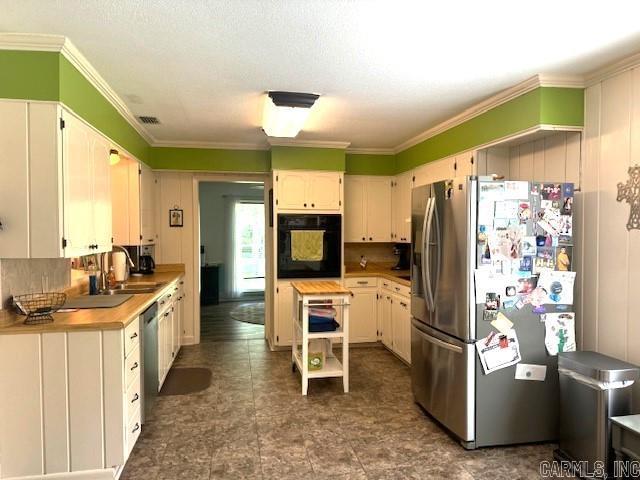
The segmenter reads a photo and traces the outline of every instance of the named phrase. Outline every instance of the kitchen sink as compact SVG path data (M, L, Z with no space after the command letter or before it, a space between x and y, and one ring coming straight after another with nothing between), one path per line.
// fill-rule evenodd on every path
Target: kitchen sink
M103 295L134 294L153 293L159 288L167 284L165 282L137 282L133 283L124 283L113 289L108 289L100 293Z

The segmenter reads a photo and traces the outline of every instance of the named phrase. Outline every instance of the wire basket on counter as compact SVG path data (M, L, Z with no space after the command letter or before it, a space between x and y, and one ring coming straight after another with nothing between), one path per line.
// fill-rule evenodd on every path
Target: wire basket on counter
M53 322L52 314L61 308L64 304L67 297L65 293L51 292L45 293L34 293L15 296L13 298L14 303L20 312L28 317L23 322L29 325Z

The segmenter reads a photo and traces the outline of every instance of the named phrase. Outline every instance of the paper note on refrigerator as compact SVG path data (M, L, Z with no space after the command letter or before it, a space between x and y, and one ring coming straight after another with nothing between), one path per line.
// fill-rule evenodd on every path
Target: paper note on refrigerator
M562 313L547 313L542 318L545 324L545 344L548 354L554 356L561 352L565 352L576 351L575 330L575 314L570 312L564 312Z
M515 330L511 329L507 335L493 333L483 339L479 340L475 345L485 374L488 374L498 370L515 364L520 362L521 358L517 336Z
M521 380L544 381L546 377L546 373L547 369L546 365L526 364L520 363L516 365L515 380Z
M509 332L513 326L513 322L510 321L503 313L499 312L495 320L491 321L491 325L495 328L501 333L507 336Z
M526 181L504 181L504 197L502 198L508 199L523 200L529 198L529 183Z
M487 269L475 269L475 284L476 304L482 304L486 303L487 295L488 293L492 293L500 295L504 292L507 279L509 278L504 275Z
M557 271L545 270L540 273L537 285L546 291L548 299L548 303L555 304L562 304L573 305L573 294L576 272L562 271Z

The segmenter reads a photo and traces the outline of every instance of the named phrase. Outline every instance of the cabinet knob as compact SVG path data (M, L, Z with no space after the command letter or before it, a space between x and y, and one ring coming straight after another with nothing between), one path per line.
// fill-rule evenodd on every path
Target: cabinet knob
M129 369L132 371L139 367L139 366L138 362L135 362L133 366Z
M313 207L315 207L315 204L313 203L310 205Z
M372 241L374 239L371 237L369 237L369 241Z
M364 241L367 239L364 237L362 237L362 240Z
M307 203L304 203L304 207L307 207Z

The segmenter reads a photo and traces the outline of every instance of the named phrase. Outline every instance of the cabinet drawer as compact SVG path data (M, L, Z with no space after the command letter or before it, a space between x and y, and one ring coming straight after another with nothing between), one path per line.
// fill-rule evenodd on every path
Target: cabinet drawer
M131 384L134 379L139 376L141 370L140 351L140 347L136 346L134 350L126 357L125 364L125 387L128 388Z
M379 288L383 288L389 290L389 291L393 291L393 287L391 286L395 283L385 278L380 278L378 284Z
M127 458L132 450L141 432L140 406L138 406L136 410L135 410L127 423L126 430L126 444Z
M410 287L395 282L391 282L391 290L395 293L401 296L408 297L410 297Z
M158 303L158 310L160 315L165 312L167 308L169 308L174 300L178 296L176 295L178 288L177 283L173 283L167 290L166 293L159 298Z
M345 284L347 288L370 287L377 287L377 282L375 277L355 277L351 278L345 278Z
M140 333L139 324L139 318L135 318L124 330L125 339L124 337L125 347L125 357L129 356L129 355L139 344L139 337Z
M126 390L124 402L125 402L125 418L130 420L135 412L140 409L141 399L141 385L139 373L132 381Z

